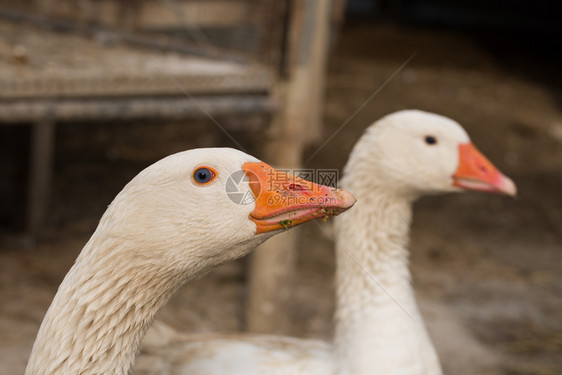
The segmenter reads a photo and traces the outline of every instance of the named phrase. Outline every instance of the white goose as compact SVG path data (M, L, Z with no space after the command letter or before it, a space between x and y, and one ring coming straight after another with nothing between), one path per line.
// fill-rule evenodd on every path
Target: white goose
M335 220L335 228L337 247L336 304L336 325L334 342L330 344L321 341L262 335L205 335L193 336L177 334L164 345L155 346L148 342L140 358L143 363L153 363L152 373L173 374L347 374L351 375L370 374L434 375L442 373L438 359L419 312L410 280L408 242L413 202L422 195L465 190L476 190L514 195L516 191L514 183L498 171L471 143L464 129L453 120L434 114L410 110L391 114L368 128L355 146L346 165L342 185L356 195L358 202L353 210ZM156 361L165 352L169 361L164 363ZM139 368L136 374L146 374Z
M233 149L196 149L172 155L148 167L138 175L120 192L104 214L97 228L60 286L39 330L26 371L26 375L77 374L128 374L141 340L157 312L182 285L219 264L245 255L254 247L287 227L344 211L356 202L351 194L291 177L244 153ZM256 198L241 202L245 191ZM238 188L241 194L232 189L230 196L226 192L229 187Z

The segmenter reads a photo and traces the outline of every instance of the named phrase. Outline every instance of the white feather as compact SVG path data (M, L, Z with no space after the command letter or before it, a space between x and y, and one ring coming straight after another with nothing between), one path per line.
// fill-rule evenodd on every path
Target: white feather
M26 371L26 375L75 374L127 374L133 362L141 340L157 312L182 285L218 264L243 256L260 243L270 237L273 233L255 234L256 226L249 218L255 204L240 205L231 201L225 191L225 182L229 175L240 170L244 163L259 161L245 153L231 149L197 149L176 154L163 159L142 171L118 194L103 216L97 228L63 281L41 325ZM212 167L219 173L215 181L204 186L198 186L191 178L194 170L201 165Z

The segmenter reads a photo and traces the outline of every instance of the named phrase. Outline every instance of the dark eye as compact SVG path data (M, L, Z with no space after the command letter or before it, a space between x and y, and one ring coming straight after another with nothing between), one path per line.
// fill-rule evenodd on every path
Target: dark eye
M433 145L437 143L437 139L433 136L426 136L425 138L425 142L430 145Z
M200 185L206 184L210 182L216 178L217 174L215 170L209 167L198 167L193 173L193 180L198 184L202 184Z

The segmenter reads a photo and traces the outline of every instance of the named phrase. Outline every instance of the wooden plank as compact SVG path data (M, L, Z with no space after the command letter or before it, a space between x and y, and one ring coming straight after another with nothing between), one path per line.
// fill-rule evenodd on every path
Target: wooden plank
M174 97L159 97L149 98L145 97L113 98L63 99L47 99L0 101L0 124L36 122L48 117L60 122L81 121L159 120L178 120L207 117L205 112L215 117L234 115L268 114L274 111L276 105L270 97L263 95L221 95L205 97L198 96L192 97L182 95Z
M39 98L126 96L157 95L178 95L184 90L194 95L213 94L217 93L224 94L228 93L239 94L268 92L273 82L272 73L266 70L249 69L225 73L215 72L203 72L195 70L190 73L177 72L167 73L172 70L158 71L158 66L151 71L146 71L144 75L138 74L98 74L90 76L75 74L52 76L8 77L4 74L0 74L0 99ZM167 69L164 64L162 69Z
M28 7L28 11L39 10L40 13L51 17L76 20L80 23L93 23L117 26L129 26L133 25L138 28L161 28L193 26L193 27L216 26L226 27L238 25L244 22L248 22L248 13L251 9L252 3L224 0L136 0L98 0L92 1L60 0L56 1L46 0L34 0L35 8Z
M190 2L176 1L145 0L141 4L137 18L136 26L142 28L216 27L231 27L250 23L251 19L248 16L251 10L251 3L222 0L188 1Z

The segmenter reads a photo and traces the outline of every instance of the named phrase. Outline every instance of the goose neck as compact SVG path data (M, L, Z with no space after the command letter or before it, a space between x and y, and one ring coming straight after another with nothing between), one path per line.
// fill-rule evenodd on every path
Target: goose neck
M352 258L363 268L364 272L375 274L391 283L395 279L403 280L402 272L408 269L409 252L407 248L409 240L409 231L412 214L412 205L410 200L385 188L371 187L367 189L358 188L353 191L358 201L354 209L336 219L336 233L340 255L337 259Z
M390 190L372 186L364 189L359 186L354 189L345 186L357 196L357 205L347 213L337 218L335 227L337 243L336 254L336 320L334 348L335 374L440 374L439 364L419 311L411 284L408 263L408 250L409 230L412 213L411 200Z
M128 374L142 339L158 311L187 280L188 272L163 268L141 259L131 259L130 253L135 251L132 245L128 247L122 240L118 244L112 239L97 241L94 235L62 282L39 330L26 371L26 375L73 373L86 375L101 374Z

